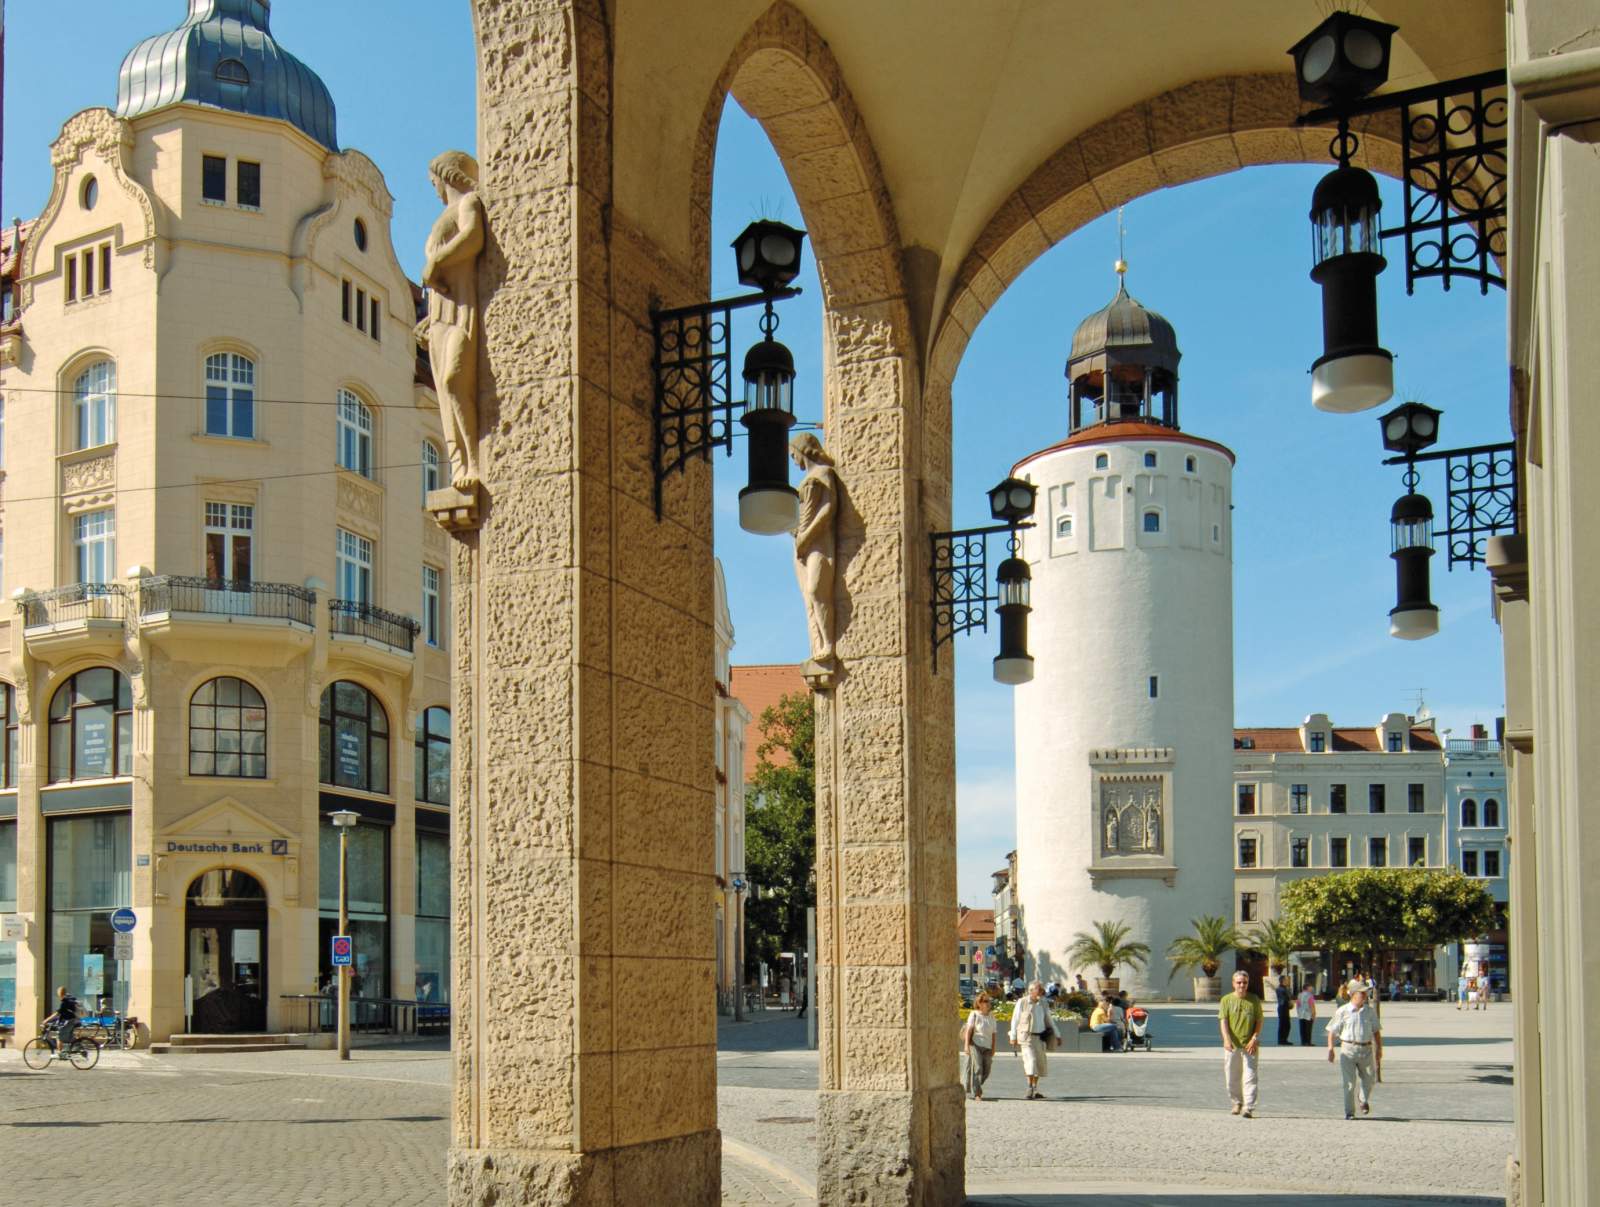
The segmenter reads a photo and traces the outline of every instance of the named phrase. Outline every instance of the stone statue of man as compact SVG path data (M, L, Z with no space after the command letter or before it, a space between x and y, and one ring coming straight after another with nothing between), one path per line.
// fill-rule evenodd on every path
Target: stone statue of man
M444 209L426 241L422 282L430 291L428 303L427 342L451 469L451 485L458 491L474 491L478 483L476 371L480 331L475 267L485 243L485 223L482 204L477 194L479 169L475 159L462 151L447 151L434 158L428 169Z
M837 545L838 485L833 459L815 435L806 431L791 442L791 458L805 472L799 487L799 518L795 531L795 563L798 582L807 610L812 662L816 671L827 672L835 666L835 642L834 588Z
M1107 807L1105 821L1105 844L1107 851L1116 852L1119 848L1118 815L1114 807Z

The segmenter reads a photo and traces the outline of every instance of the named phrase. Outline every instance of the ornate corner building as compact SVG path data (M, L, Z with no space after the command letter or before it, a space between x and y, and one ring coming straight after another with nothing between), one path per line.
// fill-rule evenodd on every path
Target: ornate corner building
M121 66L116 107L74 115L50 150L55 179L45 212L7 235L0 377L9 442L4 481L6 619L0 620L5 734L0 810L0 894L22 933L0 946L0 1013L29 1034L60 986L139 1018L156 1041L176 1033L316 1029L327 1015L328 940L338 922L339 840L326 814L350 810L349 877L358 1021L385 1022L385 1000L449 1003L450 672L446 655L450 551L422 501L442 481L437 407L413 338L418 296L390 245L391 197L375 164L337 142L334 100L314 73L275 43L260 0L197 2L182 25L133 47ZM119 906L135 911L130 959L119 959L108 913Z

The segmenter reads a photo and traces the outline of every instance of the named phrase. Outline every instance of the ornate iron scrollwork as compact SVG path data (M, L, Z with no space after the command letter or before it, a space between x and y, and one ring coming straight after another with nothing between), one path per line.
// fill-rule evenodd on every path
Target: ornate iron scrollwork
M1005 524L973 529L931 533L931 626L934 669L937 673L939 647L959 634L975 630L987 631L990 604L998 604L998 594L991 592L987 553L987 537L994 534L1008 534L1007 548L1015 556L1020 548L1020 530L1034 525L1025 522L1014 527Z
M788 288L768 293L758 293L677 308L652 310L655 380L653 457L655 509L658 520L662 514L662 484L668 474L682 470L695 455L708 461L713 450L720 447L732 456L733 424L742 402L733 395L731 344L733 310L754 305L765 305L800 294L800 288Z
M1487 538L1517 532L1520 497L1519 469L1514 442L1429 452L1417 455L1414 462L1444 461L1447 498L1446 514L1447 526L1435 532L1436 539L1443 541L1447 557L1447 570L1463 563L1470 567L1483 564ZM1407 464L1407 457L1387 458L1385 465Z
M1419 278L1439 278L1447 291L1456 277L1476 281L1484 294L1491 284L1506 287L1500 263L1506 253L1507 147L1508 102L1504 69L1375 97L1346 106L1317 109L1300 116L1296 124L1341 123L1329 151L1336 158L1354 153L1359 142L1346 125L1353 117L1399 110L1402 155L1403 223L1383 230L1383 237L1403 236L1405 243L1407 293L1412 293Z

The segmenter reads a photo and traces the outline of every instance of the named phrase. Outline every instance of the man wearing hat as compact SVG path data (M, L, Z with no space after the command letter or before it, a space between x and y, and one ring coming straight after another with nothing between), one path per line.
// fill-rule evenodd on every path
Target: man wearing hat
M1344 1116L1347 1120L1355 1118L1358 1097L1362 1115L1370 1114L1370 1098L1381 1068L1382 1052L1381 1024L1377 1012L1369 1003L1369 988L1364 981L1357 979L1348 983L1349 1001L1337 1009L1327 1028L1329 1063L1334 1062L1336 1043L1344 1093Z

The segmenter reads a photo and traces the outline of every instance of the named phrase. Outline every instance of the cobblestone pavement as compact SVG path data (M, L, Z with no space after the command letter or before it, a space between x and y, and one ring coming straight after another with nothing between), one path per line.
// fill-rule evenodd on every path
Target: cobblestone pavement
M993 1101L968 1105L968 1186L974 1205L1122 1207L1261 1207L1280 1204L1308 1207L1410 1201L1497 1204L1510 1136L1509 1012L1476 1015L1420 1006L1390 1008L1391 1055L1372 1118L1348 1123L1339 1118L1337 1079L1319 1048L1263 1051L1261 1116L1247 1121L1226 1113L1209 1011L1157 1008L1158 1050L1147 1054L1055 1056L1045 1086L1051 1100L1025 1103L1016 1057L1001 1054L988 1088ZM109 1052L96 1070L26 1071L14 1049L0 1053L0 1200L7 1207L53 1207L85 1197L155 1207L247 1203L254 1207L442 1205L450 1064L441 1044L358 1050L347 1065L322 1052L171 1057ZM724 1205L795 1207L814 1202L816 1054L803 1049L802 1023L780 1018L720 1029L719 1104L724 1147Z

